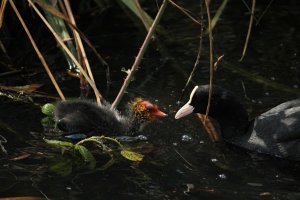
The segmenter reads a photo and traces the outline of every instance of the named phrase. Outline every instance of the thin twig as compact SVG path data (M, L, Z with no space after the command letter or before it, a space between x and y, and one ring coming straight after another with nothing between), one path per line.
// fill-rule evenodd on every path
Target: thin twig
M41 193L43 197L47 200L51 200L50 199L38 186L36 182L32 176L30 179L32 183L32 187L36 189L37 191Z
M73 61L77 67L78 67L85 78L91 86L95 92L96 95L99 95L100 100L102 97L97 88L94 82L89 78L87 74L84 70L83 68L74 56L70 51L67 46L66 46L62 40L53 29L51 26L44 17L34 4L32 1L33 0L28 0L29 3L42 20L54 36L57 41L62 47L66 52L68 55Z
M35 1L39 6L48 12L52 14L52 15L62 19L69 25L71 29L75 29L78 33L80 36L91 49L92 51L97 57L101 63L106 69L106 71L108 86L110 83L110 79L109 66L108 64L97 51L90 41L88 39L81 30L77 28L78 27L73 24L72 24L68 17L67 18L65 12L66 14L65 6L59 0L60 7L64 13L61 12L55 9L54 10L52 6L48 6L47 4L44 4L39 1Z
M251 14L251 10L249 6L245 0L242 0L242 1L247 9L248 9L248 10ZM254 15L254 19L257 23L258 20Z
M213 73L213 52L212 35L212 30L211 19L209 7L209 0L205 0L206 8L207 12L208 24L209 40L210 50L210 71L209 88L209 92L208 103L207 105L205 119L207 119L210 107L211 101L212 91Z
M249 99L246 92L246 88L244 82L245 81L241 81L241 83L244 94L245 99Z
M194 167L194 165L192 164L178 152L177 149L174 148L174 150L183 160L185 162L191 167Z
M245 43L244 46L242 55L239 61L240 62L242 61L245 55L247 48L251 32L253 23L254 16L254 12L255 8L256 0L252 0L251 16L250 19L248 30Z
M154 33L155 29L159 22L167 5L168 1L169 0L164 0L153 22L144 41L140 50L137 56L133 65L129 71L128 69L128 74L118 94L111 107L111 109L113 109L117 107L117 106L120 102L123 96L125 91L133 77L134 74L140 63Z
M4 136L0 135L0 148L3 153L7 154L7 151L4 146L3 143L7 143L7 140Z
M194 22L200 25L202 25L201 22L200 22L196 19L190 14L189 15L189 11L178 5L174 2L172 0L168 0L173 6L177 8L181 11L187 16Z
M200 59L201 55L202 46L203 36L203 32L204 28L203 23L203 7L201 3L201 8L200 12L201 18L200 16L200 21L202 25L201 25L199 41L199 46L196 60L194 64L194 66L186 83L183 89L182 90L179 100L180 102L183 97L187 87L191 80L197 67L199 64Z
M267 6L265 10L263 12L259 17L256 22L256 25L258 25L261 20L265 14L266 14L274 0L270 0L270 1Z
M214 64L214 71L216 71L218 67L219 62L221 61L224 56L224 54L220 56L219 56Z
M40 51L35 42L31 34L24 21L14 3L13 0L9 0L9 2L17 16L25 31L32 45L38 56L38 57L43 65L48 75L57 91L59 95L62 100L65 100L65 98L56 81L51 72L49 67Z
M95 82L94 79L90 66L88 61L87 56L85 52L83 44L78 32L77 33L76 29L72 29L73 31L74 36L78 49L79 53L81 54L86 68L89 76L93 82ZM70 5L69 0L64 0L64 4L68 15L71 23L75 26L76 26L76 22ZM100 98L95 92L96 99L98 104L100 104L101 99Z
M3 23L4 13L6 9L7 1L8 0L2 0L0 10L0 29L2 27Z
M23 70L15 70L11 71L2 73L0 73L0 77L8 76L18 74L23 72Z

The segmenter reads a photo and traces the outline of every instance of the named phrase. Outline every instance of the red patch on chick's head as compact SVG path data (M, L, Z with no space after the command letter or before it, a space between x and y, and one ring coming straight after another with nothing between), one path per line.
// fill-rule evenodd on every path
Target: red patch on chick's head
M138 98L134 101L129 104L131 104L133 108L133 112L136 114L142 115L140 116L149 120L153 120L157 118L161 118L166 116L168 115L161 111L160 111L157 105L151 103L151 102L144 100L140 99L142 98Z

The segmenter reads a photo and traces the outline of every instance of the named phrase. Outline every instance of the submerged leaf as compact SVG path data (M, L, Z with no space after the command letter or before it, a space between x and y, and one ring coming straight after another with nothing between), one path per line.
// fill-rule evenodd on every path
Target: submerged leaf
M42 113L48 116L53 116L54 114L55 106L53 104L49 103L48 103L44 105L43 105L41 109Z
M29 85L19 86L12 87L15 89L19 91L21 91L31 93L35 91L43 85L41 84L33 84Z
M58 174L62 176L66 176L72 173L73 167L73 163L74 161L72 159L63 157L63 158L58 159L57 161L51 164L50 165L50 169L49 167L50 171L51 171Z
M91 169L95 168L96 164L96 162L95 158L92 154L85 146L81 145L77 145L79 144L75 145L75 149L79 151L79 152L83 158L85 162L89 162L90 164L90 168L93 168Z
M127 159L133 161L142 161L144 156L144 155L131 151L127 150L122 150L121 153L122 156Z
M31 85L15 86L1 86L1 89L12 91L19 92L24 92L31 93L35 91L43 85L41 84L31 84Z

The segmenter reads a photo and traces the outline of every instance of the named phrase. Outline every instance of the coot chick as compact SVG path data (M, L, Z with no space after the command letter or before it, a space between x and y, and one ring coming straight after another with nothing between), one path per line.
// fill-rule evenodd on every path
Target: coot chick
M234 94L217 86L213 86L212 91L212 96L209 116L216 120L219 124L221 133L220 134L224 141L248 150L271 155L272 156L294 160L300 160L300 99L288 101L279 105L251 120L249 120L247 111ZM191 93L189 101L175 114L175 119L181 118L191 113L196 113L205 114L208 100L209 90L209 85L204 85L202 86L196 86Z
M58 103L56 107L54 112L55 120L59 129L69 134L84 134L88 136L97 135L133 135L142 130L145 125L150 122L157 118L160 118L166 116L166 114L159 110L158 106L153 104L148 101L138 98L132 102L128 104L130 108L128 112L128 116L122 116L116 109L111 109L111 105L106 102L99 106L95 103L90 101L84 100L74 100L62 101Z

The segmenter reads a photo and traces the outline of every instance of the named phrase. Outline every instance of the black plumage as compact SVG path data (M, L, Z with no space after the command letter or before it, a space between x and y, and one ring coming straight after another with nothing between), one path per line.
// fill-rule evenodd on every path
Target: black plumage
M62 101L57 103L56 108L54 112L55 120L59 129L60 129L68 134L80 133L88 135L88 136L93 135L133 135L140 131L144 126L147 123L157 118L164 117L166 114L160 111L156 105L154 105L148 101L145 101L141 99L137 99L130 103L130 108L126 116L121 115L117 110L111 109L111 105L107 103L103 103L102 105L98 105L93 102L85 100L78 100Z
M213 86L212 91L213 90L209 115L219 123L221 131L221 137L227 142L238 146L245 149L278 157L286 158L294 160L300 160L300 99L297 99L285 102L258 116L253 119L249 120L248 113L243 105L233 93L217 86ZM192 92L189 100L177 113L175 117L177 119L193 112L196 113L205 114L207 105L209 90L209 85L204 85L202 86L196 86Z

